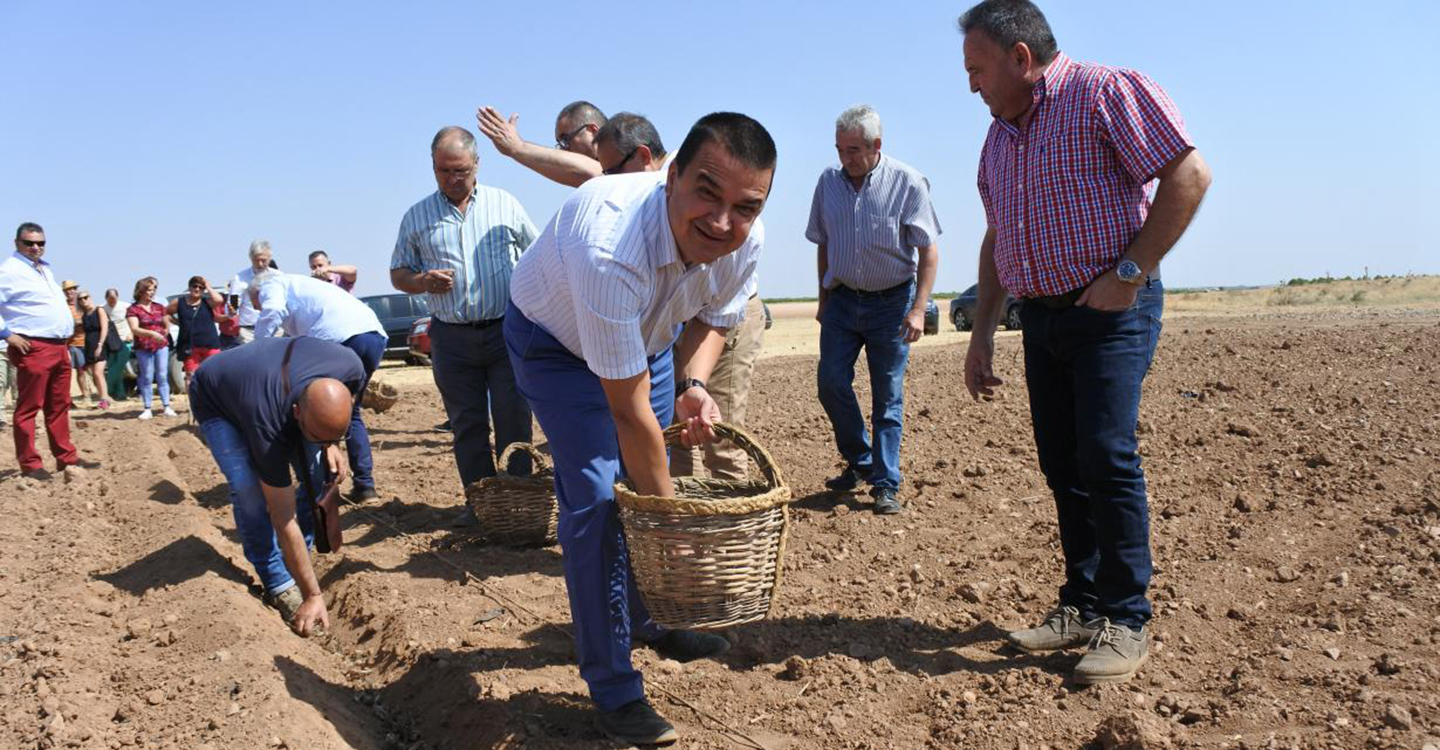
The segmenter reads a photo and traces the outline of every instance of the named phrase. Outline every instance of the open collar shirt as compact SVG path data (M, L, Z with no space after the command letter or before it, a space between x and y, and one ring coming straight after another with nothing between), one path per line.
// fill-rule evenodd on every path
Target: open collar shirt
M256 338L265 338L281 332L290 337L309 336L336 343L343 343L353 336L370 332L385 334L385 330L374 311L367 305L337 285L308 276L281 274L262 284L259 291L261 308L255 329Z
M995 231L994 256L1001 284L1016 297L1052 296L1078 289L1115 266L1146 219L1152 199L1148 187L1159 170L1193 144L1176 107L1157 84L1139 72L1070 60L1060 52L1033 88L1032 114L1023 128L998 118L992 122L981 152L978 185L989 228Z
M648 358L672 346L682 325L693 318L718 328L730 328L743 321L745 304L756 288L756 271L763 242L763 226L757 217L746 240L733 252L711 263L686 264L681 257L668 219L665 171L600 177L588 181L569 198L516 266L511 288L512 301L521 312L552 335L601 378L619 380L645 372Z
M438 190L408 210L402 221L390 265L391 269L405 268L416 273L439 269L455 270L453 287L447 293L428 293L429 310L437 320L457 324L492 320L502 317L510 294L511 274L521 255L537 236L537 230L517 199L504 190L478 184L464 213Z
M832 166L823 171L815 188L806 238L826 248L827 267L822 284L828 290L840 285L864 291L877 291L890 288L915 279L917 271L916 249L934 245L942 231L932 204L928 180L917 170L882 153L876 167L868 173L857 191L842 167Z
M64 294L56 280L49 263L42 259L34 262L16 250L11 256L0 263L0 339L16 333L23 336L52 339L69 339L76 331L75 322Z

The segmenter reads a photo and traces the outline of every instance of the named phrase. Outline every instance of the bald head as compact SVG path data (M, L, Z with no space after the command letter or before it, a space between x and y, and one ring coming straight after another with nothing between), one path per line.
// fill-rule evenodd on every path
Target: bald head
M331 378L317 378L307 385L295 407L295 412L305 438L313 442L335 442L345 437L350 425L353 402L353 396L341 381Z

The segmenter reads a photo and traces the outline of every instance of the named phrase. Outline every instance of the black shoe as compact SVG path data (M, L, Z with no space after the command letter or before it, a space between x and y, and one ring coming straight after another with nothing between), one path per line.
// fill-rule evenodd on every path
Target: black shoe
M724 637L714 634L677 629L670 630L649 644L661 657L683 663L705 658L713 658L725 653L730 647L730 643Z
M439 431L452 431L451 424L449 418L443 422L435 426L435 429Z
M873 512L878 515L889 515L901 513L902 507L897 498L897 491L892 488L876 488L870 493L874 499L874 507Z
M373 487L368 487L358 486L353 488L349 496L349 500L354 503L364 503L369 501L378 499L379 495Z
M679 738L675 728L666 720L643 698L627 704L614 711L598 712L596 723L602 732L612 738L628 745L667 745L675 742Z
M850 465L839 475L825 481L825 487L832 491L842 492L853 490L868 478L870 472L869 467Z
M467 505L464 509L455 515L450 522L449 525L454 528L475 528L479 526L479 520L472 509Z
M84 469L97 469L101 467L101 464L97 461L77 458L77 460L67 464L62 464L60 468L63 469L71 466L75 466Z

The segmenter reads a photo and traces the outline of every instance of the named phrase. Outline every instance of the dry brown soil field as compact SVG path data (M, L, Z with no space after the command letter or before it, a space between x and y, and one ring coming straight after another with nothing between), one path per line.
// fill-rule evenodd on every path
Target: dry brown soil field
M1021 656L1002 647L1002 630L1035 621L1052 605L1061 572L1053 509L1035 464L1017 336L1002 336L996 363L1007 384L994 402L972 402L960 386L963 339L915 349L906 385L905 514L881 519L868 512L868 499L825 494L821 482L840 465L814 392L814 358L803 355L766 358L756 373L752 428L785 470L796 494L782 587L773 619L727 631L735 647L719 660L680 665L637 650L658 707L681 727L684 748L1395 748L1422 750L1440 737L1440 315L1431 309L1260 307L1248 313L1168 319L1138 425L1152 493L1155 616L1151 661L1131 684L1080 689L1067 678L1077 652ZM573 665L559 549L497 549L448 524L462 503L437 396L420 368L386 369L405 395L398 407L370 419L383 501L344 512L347 547L318 562L334 625L326 636L299 640L262 604L236 539L225 486L208 453L184 420L137 422L132 411L75 413L76 442L100 467L74 483L17 477L9 430L0 439L0 681L0 748L295 749L613 748L589 723L584 687Z

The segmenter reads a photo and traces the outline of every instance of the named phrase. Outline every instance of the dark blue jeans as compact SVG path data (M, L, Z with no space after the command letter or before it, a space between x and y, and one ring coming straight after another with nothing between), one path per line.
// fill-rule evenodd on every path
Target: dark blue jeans
M368 432L361 415L361 398L356 398L353 408L350 431L346 444L349 464L353 477L354 487L374 489L373 460ZM387 342L386 335L374 331L350 337L342 344L355 352L360 359L365 372L365 381L362 385L361 393L381 361Z
M505 318L505 335L518 383L550 442L559 510L558 532L581 677L585 680L598 709L609 712L644 696L642 676L631 663L632 638L651 641L663 632L652 620L634 583L613 487L623 470L615 424L599 378L587 366L542 327L530 321L511 304ZM672 421L674 406L674 372L671 348L649 358L652 408L662 428Z
M519 393L500 323L484 328L450 324L433 319L429 330L433 376L452 429L453 451L463 485L467 487L479 479L496 475L495 457L513 442L532 442L532 414L528 404ZM517 475L529 475L532 470L530 455L522 450L512 453L507 472ZM491 441L491 418L494 423L494 446Z
M848 464L859 469L873 487L895 489L900 485L899 454L903 423L903 382L910 347L901 334L902 321L913 300L914 283L886 294L862 294L841 286L830 291L823 314L817 375L819 399L831 422L838 449ZM874 438L873 446L853 388L854 366L862 346L866 353L872 392L871 421Z
M1138 628L1150 619L1151 607L1146 595L1152 571L1145 481L1137 448L1136 428L1143 380L1152 362L1161 327L1164 289L1154 280L1138 294L1136 304L1123 312L1104 312L1085 307L1052 310L1028 301L1021 309L1026 377L1039 462L1056 502L1060 540L1065 559L1066 580L1060 591L1060 604L1078 608L1084 618L1107 617L1114 623Z

